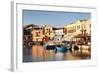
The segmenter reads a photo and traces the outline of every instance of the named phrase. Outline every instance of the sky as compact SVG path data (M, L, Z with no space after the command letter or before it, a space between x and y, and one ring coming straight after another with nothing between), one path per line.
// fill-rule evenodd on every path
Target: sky
M32 24L38 25L41 26L46 25L50 25L56 27L63 27L63 26L74 22L78 20L89 19L91 18L91 14L89 13L84 13L80 12L82 13L78 12L62 12L58 11L60 12L52 11L44 11L30 10L23 10L23 17L22 15L23 19L22 17L23 21L23 25Z

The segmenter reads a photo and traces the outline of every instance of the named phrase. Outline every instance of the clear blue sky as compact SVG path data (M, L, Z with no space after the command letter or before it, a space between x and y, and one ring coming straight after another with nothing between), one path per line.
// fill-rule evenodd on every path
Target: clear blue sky
M24 25L29 24L33 24L42 26L43 25L48 24L46 25L51 25L57 27L62 27L67 24L71 23L78 20L85 19L90 19L91 18L91 14L90 13L86 13L72 12L62 12L48 11L43 11L29 10L23 10L23 23Z

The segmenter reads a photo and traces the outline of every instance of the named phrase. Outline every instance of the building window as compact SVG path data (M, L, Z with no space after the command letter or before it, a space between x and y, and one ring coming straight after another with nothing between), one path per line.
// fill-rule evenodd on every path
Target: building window
M80 26L79 24L79 28L80 30Z
M40 32L36 32L36 37L39 37L40 36Z
M78 24L77 29L80 29L80 25L79 26Z

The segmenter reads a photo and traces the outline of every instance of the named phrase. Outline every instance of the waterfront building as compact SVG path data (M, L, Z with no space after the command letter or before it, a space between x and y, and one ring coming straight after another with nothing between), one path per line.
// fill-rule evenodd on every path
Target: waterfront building
M54 30L54 41L58 42L62 42L63 40L63 28L56 28L58 29Z
M64 28L64 40L67 41L83 41L79 39L83 36L87 36L88 37L87 40L90 40L91 30L91 20L90 19L88 20L80 20L70 24L65 25Z
M43 28L43 33L44 37L48 37L50 40L54 37L53 28L53 27L49 25L45 25L41 28Z
M43 37L43 29L39 27L34 27L32 31L32 35L33 41L37 41L38 42L42 41Z

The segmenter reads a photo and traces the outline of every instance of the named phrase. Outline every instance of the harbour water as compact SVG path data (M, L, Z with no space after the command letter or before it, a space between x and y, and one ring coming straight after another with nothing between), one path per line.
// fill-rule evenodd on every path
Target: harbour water
M39 45L33 45L31 49L25 48L23 48L23 62L37 62L50 61L62 61L67 60L65 61L70 60L83 60L90 59L91 58L90 54L92 53L87 53L89 54L85 53L76 52L70 53L72 52L68 51L66 53L58 52L56 54L54 50L47 50L43 47L45 46Z

